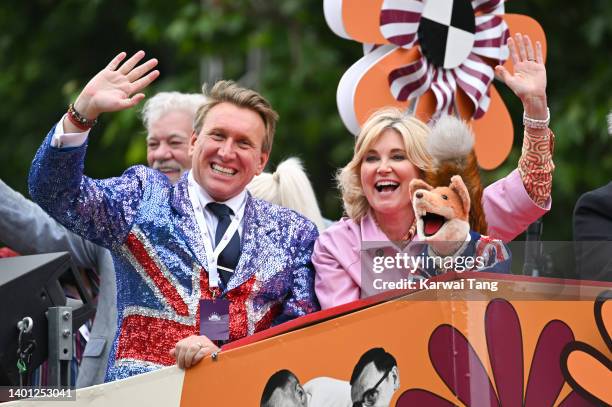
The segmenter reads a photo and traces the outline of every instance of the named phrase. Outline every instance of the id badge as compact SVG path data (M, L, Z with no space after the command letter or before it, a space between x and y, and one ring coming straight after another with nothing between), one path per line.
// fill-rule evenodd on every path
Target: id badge
M226 299L220 298L215 299L200 299L200 335L204 335L211 340L229 340L229 306L230 302Z

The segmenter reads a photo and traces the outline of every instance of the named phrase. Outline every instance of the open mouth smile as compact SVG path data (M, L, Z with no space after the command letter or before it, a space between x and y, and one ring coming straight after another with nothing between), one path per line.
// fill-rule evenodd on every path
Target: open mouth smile
M212 171L218 174L229 176L234 176L237 172L237 170L230 168L221 166L221 165L212 163L211 166Z
M375 189L379 192L390 192L394 191L399 187L399 183L398 182L390 181L380 181L375 184Z

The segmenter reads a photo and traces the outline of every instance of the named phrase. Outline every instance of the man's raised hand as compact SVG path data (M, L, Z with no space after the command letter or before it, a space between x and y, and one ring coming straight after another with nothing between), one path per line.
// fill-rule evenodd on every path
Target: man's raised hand
M90 120L96 119L102 113L123 110L134 106L146 96L140 92L160 75L158 70L151 71L158 63L157 58L150 59L143 63L138 65L145 55L145 51L139 51L125 61L126 53L122 52L112 59L108 65L91 79L84 88L74 104L75 110Z

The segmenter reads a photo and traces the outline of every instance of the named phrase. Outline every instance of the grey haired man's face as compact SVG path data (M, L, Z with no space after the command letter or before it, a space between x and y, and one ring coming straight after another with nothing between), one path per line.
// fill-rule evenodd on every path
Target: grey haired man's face
M176 183L180 178L184 171L189 170L192 162L189 153L189 143L193 130L192 124L193 120L192 116L186 112L179 110L167 112L149 126L147 138L147 161L149 166L163 173L169 178L172 183Z

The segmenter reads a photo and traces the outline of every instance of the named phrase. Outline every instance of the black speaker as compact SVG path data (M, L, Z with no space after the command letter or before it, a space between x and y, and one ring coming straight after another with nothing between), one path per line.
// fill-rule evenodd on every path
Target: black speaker
M48 322L45 314L49 307L62 306L73 306L73 329L74 331L96 312L89 295L85 289L81 278L68 253L62 252L0 259L0 385L19 385L20 375L17 366L18 357L17 353L19 336L18 322L28 316L34 321L31 332L24 335L25 339L37 341L30 360L28 374L48 357ZM67 280L75 283L82 301L78 303L79 307L75 309L75 302L65 296L60 280Z

